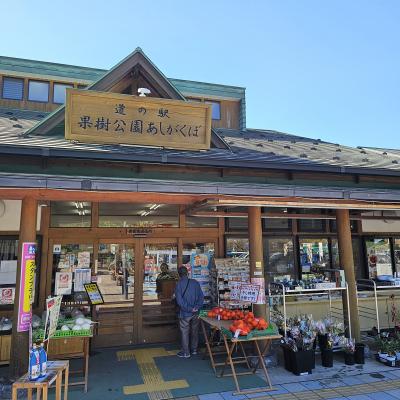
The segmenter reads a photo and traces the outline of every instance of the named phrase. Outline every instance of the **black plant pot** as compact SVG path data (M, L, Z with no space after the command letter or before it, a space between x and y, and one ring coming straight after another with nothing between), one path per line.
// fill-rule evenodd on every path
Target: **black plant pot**
M345 351L344 356L344 360L346 365L354 365L355 362L354 357L354 353L346 353Z
M327 334L321 335L320 333L318 336L318 342L320 350L322 351L327 348L328 337Z
M355 350L354 359L356 364L365 364L365 344L361 343L356 343L355 346Z
M295 352L288 348L284 346L282 348L284 353L285 369L295 374L295 375L310 374L312 373L312 370L315 366L315 350L308 350Z
M333 350L331 349L325 349L321 351L321 356L322 366L330 368L333 367Z

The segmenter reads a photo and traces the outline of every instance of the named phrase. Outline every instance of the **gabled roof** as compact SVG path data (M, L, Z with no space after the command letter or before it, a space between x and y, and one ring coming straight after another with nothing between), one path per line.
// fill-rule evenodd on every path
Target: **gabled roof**
M149 78L157 83L166 98L185 100L185 98L151 61L138 46L135 51L122 60L96 81L84 90L108 91L115 83L119 81L135 68L139 66L149 77ZM48 134L53 129L65 121L65 106L62 105L49 115L42 121L27 132L27 135L44 134Z

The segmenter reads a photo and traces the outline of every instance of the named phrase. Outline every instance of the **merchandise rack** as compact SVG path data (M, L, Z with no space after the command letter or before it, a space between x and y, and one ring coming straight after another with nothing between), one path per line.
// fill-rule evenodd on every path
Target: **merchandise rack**
M351 327L350 323L346 324L345 318L344 308L334 307L332 304L332 292L341 292L345 294L346 304L348 312L347 318L349 323L351 318L350 314L349 297L348 284L344 287L309 289L301 289L297 290L291 289L287 289L283 283L269 283L269 310L270 318L272 321L277 310L274 310L274 305L273 300L277 299L282 306L283 310L283 316L284 336L287 337L287 319L288 319L286 302L288 297L301 297L308 296L311 294L328 297L329 303L329 310L328 314L329 318L334 317L338 319L343 319L344 325L349 327L349 336L352 337Z
M387 295L386 291L396 291L400 296L400 286L396 285L377 285L376 281L369 279L360 279L356 281L357 285L357 297L359 297L359 293L362 291L372 292L372 297L374 301L374 308L366 306L361 306L359 301L358 305L360 316L372 320L376 322L376 327L379 334L381 331L379 313L378 299L380 295Z

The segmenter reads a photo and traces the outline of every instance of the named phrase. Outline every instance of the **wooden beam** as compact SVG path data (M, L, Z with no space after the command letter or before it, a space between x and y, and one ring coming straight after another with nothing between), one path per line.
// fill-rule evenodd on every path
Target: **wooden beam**
M306 213L302 214L298 213L280 213L268 212L261 214L261 218L274 219L289 219L300 220L307 219L312 220L316 219L327 220L336 220L336 216L332 214L331 215L325 214L316 214ZM191 212L187 215L198 217L214 217L221 218L225 217L236 218L247 218L248 214L244 212L234 212L212 211L197 211L195 212ZM358 215L350 215L350 220L355 220L359 221L364 220L394 220L392 221L400 220L400 216L380 216Z
M263 247L262 227L261 218L261 207L248 207L248 221L249 243L250 271L250 278L264 278L264 270ZM254 304L253 307L254 312L257 317L262 317L266 318L266 304Z
M154 192L150 193L142 192L123 192L101 191L67 190L49 189L11 188L0 188L0 199L20 200L27 196L39 200L62 201L86 201L99 202L103 201L112 202L152 203L177 204L192 204L200 199L204 199L206 196L191 195L178 193L174 194L158 193Z
M348 285L350 320L352 335L356 341L360 341L360 332L359 315L357 295L357 290L354 266L351 231L349 214L349 210L336 210L337 220L337 232L339 255L340 263L345 273L345 278ZM343 299L344 305L345 310L347 307L344 297Z
M279 207L300 208L347 209L370 210L400 210L400 203L383 202L354 200L332 199L318 199L298 197L256 197L237 197L221 196L218 198L211 198L201 204L201 208L208 207L235 207L239 206L244 207Z

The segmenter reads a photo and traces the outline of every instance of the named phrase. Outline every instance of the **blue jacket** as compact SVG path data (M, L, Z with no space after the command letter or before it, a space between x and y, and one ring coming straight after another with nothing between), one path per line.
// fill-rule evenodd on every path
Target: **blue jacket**
M190 279L188 284L188 278L183 276L178 282L175 289L175 293L176 301L180 309L179 313L179 317L184 318L191 317L199 312L193 312L193 308L199 310L203 305L204 300L204 296L199 283L195 279ZM187 289L185 293L185 291L187 285Z

